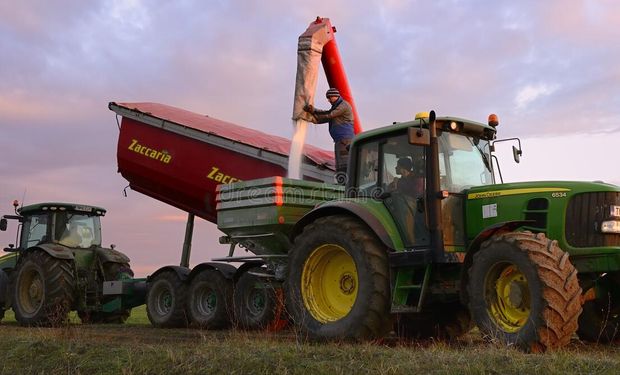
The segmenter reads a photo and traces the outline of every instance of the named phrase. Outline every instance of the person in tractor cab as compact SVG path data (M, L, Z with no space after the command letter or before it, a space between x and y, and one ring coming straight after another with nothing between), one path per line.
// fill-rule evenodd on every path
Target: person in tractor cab
M414 175L413 169L413 162L409 157L399 158L395 168L396 174L400 175L400 178L396 177L390 184L390 190L395 190L403 194L416 197L423 191L423 179Z
M330 88L326 93L327 100L332 104L330 110L323 110L317 109L308 104L303 109L310 114L315 119L311 121L316 124L325 123L329 123L329 132L334 142L334 150L336 162L336 167L337 177L346 174L349 155L349 150L352 139L354 136L354 127L353 129L354 118L351 105L341 97L339 91L335 88ZM345 179L340 178L343 183Z

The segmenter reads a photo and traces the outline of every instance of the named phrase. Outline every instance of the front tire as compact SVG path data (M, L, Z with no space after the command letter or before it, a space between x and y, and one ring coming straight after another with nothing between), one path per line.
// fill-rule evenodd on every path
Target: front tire
M188 319L185 308L187 293L187 285L172 271L165 271L155 276L151 281L147 294L147 316L152 325L159 328L171 328L186 327L188 324Z
M386 249L367 226L355 218L342 215L322 217L305 227L303 233L298 236L289 254L288 275L286 289L287 308L296 324L304 334L313 339L370 339L383 337L391 328L389 269Z
M72 263L68 260L54 258L42 251L35 250L25 255L16 270L15 284L12 307L14 311L16 320L21 324L26 326L39 325L58 325L67 322L67 315L74 303L75 277Z
M572 335L577 331L577 320L581 310L580 297L581 293L576 270L569 260L569 255L559 248L556 241L549 240L543 233L534 234L529 232L514 232L493 237L482 244L481 248L474 256L473 264L469 270L469 281L468 290L470 311L475 322L486 339L499 341L507 345L514 345L528 351L542 351L558 348L568 344Z

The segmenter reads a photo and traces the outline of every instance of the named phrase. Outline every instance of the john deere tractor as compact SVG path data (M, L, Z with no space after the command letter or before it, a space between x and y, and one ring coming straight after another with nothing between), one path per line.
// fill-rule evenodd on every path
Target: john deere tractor
M6 231L8 220L18 221L17 246L11 245L4 249L9 254L0 258L0 318L6 309L13 308L16 320L23 325L55 325L65 322L69 311L76 310L83 323L122 323L128 318L132 307L143 304L145 289L144 280L134 279L129 264L129 258L117 250L102 247L100 218L106 212L103 208L85 205L66 203L42 203L21 207L14 201L15 215L4 215L0 222L0 230Z
M351 145L347 185L338 198L326 193L325 184L280 178L245 181L218 187L218 227L228 235L224 241L242 246L266 261L273 276L263 275L267 285L284 285L288 310L304 336L320 339L379 339L393 330L405 337L458 337L477 324L485 338L535 351L557 348L567 344L576 332L582 340L606 342L618 337L620 322L620 187L600 182L573 182L563 181L496 183L495 174L501 178L493 152L496 142L497 116L490 116L488 124L452 117L436 117L433 111L408 121L358 134ZM519 161L522 148L513 146L515 161Z

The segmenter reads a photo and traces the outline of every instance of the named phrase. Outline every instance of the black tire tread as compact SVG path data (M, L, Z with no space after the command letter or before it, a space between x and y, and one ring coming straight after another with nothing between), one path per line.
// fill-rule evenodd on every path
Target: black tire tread
M541 295L545 301L542 313L542 323L537 329L537 340L530 343L526 349L537 352L555 349L567 345L578 327L578 319L582 309L580 297L582 291L577 278L577 271L570 261L568 255L558 245L557 241L548 239L544 233L518 232L510 232L493 237L482 244L481 250L495 246L501 243L506 243L526 253L531 262L536 268L542 285ZM474 264L477 258L484 255L484 251L480 251L474 255ZM470 270L470 281L473 277L471 273L474 268L473 266Z
M183 328L188 326L189 322L188 316L185 309L186 308L187 294L187 284L182 281L173 271L164 271L155 277L150 283L149 289L147 293L147 316L152 325L159 328ZM165 282L169 283L170 287L174 292L173 295L176 299L173 311L169 318L164 321L161 320L151 312L150 303L150 295L153 285L161 280L165 280Z
M216 330L227 328L231 325L233 285L232 281L224 277L220 271L212 269L208 269L202 271L193 278L188 289L187 304L187 313L191 324L199 328ZM212 319L206 320L193 308L194 300L195 286L202 282L206 282L210 284L218 290L218 297L224 300L218 302L219 307L222 307L221 303L223 302L223 309L216 312Z
M233 298L235 322L240 327L246 330L259 330L267 328L271 324L278 318L278 310L280 302L277 299L275 290L271 284L269 288L264 289L265 297L265 311L258 317L252 316L247 308L245 303L246 299L244 293L251 291L247 288L256 282L260 281L258 277L247 273L249 272L263 270L259 267L249 269L240 276L235 285Z
M68 260L55 258L45 252L40 250L35 250L25 255L21 260L15 271L16 277L16 282L19 282L19 275L24 265L30 262L41 267L44 278L45 288L47 292L44 298L44 305L41 310L36 316L29 318L24 316L20 309L18 299L16 295L17 291L17 284L14 290L13 309L15 313L15 318L20 324L29 326L36 325L57 325L66 323L68 312L72 309L75 299L75 293L76 283L72 261Z

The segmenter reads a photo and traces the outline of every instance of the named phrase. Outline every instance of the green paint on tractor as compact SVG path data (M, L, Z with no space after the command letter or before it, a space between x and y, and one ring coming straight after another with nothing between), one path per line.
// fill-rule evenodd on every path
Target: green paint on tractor
M454 117L436 117L432 114L357 135L351 147L346 187L286 179L279 177L221 185L218 200L218 226L226 235L222 241L231 244L230 260L237 244L264 260L276 283L284 282L289 311L305 335L320 339L345 338L380 338L395 327L398 334L410 337L457 337L476 324L483 333L526 350L549 350L566 345L576 331L583 340L611 341L620 327L620 295L613 290L620 290L620 187L600 182L545 181L541 182L496 183L493 153L498 123L496 116L490 117L489 125ZM521 156L520 140L519 147L513 147L516 162ZM290 198L290 192L298 192L298 202Z

